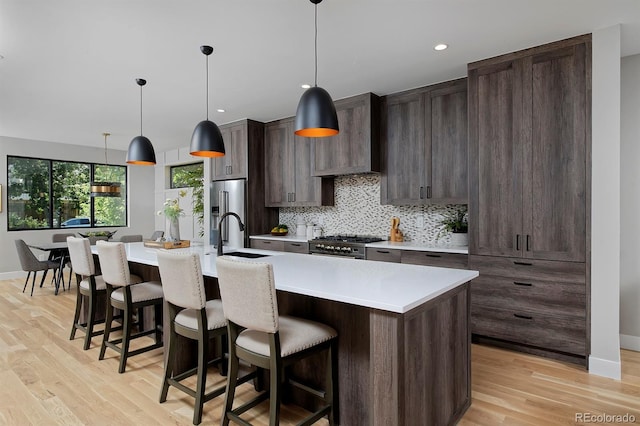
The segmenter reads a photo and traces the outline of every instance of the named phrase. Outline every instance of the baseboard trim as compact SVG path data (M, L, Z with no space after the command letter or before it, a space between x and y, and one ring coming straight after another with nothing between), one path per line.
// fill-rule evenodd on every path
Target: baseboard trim
M592 374L619 380L621 379L621 365L620 361L616 362L608 360L597 358L590 356L589 359L589 373Z
M13 271L11 272L4 272L0 273L0 280L5 280L23 278L25 277L25 272L21 271Z
M636 351L640 351L640 337L636 336L620 334L620 345L622 349L626 349Z

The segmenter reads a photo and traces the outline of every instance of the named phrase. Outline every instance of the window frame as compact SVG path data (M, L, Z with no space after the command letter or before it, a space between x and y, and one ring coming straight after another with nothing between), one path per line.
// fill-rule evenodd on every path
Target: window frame
M124 169L124 177L125 195L128 189L128 167L116 164L97 163L69 160L64 160L6 154L6 161L7 166L6 171L7 193L6 197L7 205L6 223L8 232L21 231L42 231L73 229L102 228L122 228L128 226L128 196L124 197L124 216L125 220L123 225L96 225L94 197L89 196L90 199L89 214L90 226L56 227L53 226L54 199L53 176L54 163L72 163L76 164L89 165L90 171L90 182L94 181L96 166L121 167ZM10 159L14 158L26 160L44 161L48 162L48 194L49 198L48 203L48 226L40 228L10 228L10 208L9 189L11 184L9 180L9 171Z

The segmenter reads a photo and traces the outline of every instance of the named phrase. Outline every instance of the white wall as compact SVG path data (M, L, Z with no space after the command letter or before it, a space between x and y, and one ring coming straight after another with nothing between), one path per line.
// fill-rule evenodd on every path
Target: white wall
M622 58L621 65L621 198L620 206L621 224L621 232L620 251L621 255L620 274L620 343L623 348L640 351L640 221L638 217L640 213L640 71L640 54Z
M7 231L6 181L7 177L7 155L12 155L86 162L103 162L104 154L104 149L73 145L20 139L0 136L0 183L3 187L2 202L2 211L0 215L0 279L4 279L23 276L13 241L17 239L23 239L28 242L50 242L52 234L60 232L60 230ZM129 227L117 228L116 237L128 234L141 234L146 237L150 236L153 231L153 192L148 189L153 187L153 167L131 166L128 169L129 198L128 202ZM125 164L126 151L109 150L110 164Z
M620 264L620 25L593 32L592 71L592 208L591 271L591 353L589 364L591 373L619 379L621 374L619 342Z

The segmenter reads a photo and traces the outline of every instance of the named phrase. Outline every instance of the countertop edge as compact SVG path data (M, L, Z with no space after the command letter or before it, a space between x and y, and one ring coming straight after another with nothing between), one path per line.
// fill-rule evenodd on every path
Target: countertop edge
M419 245L413 242L402 242L380 241L382 242L369 243L364 246L367 248L381 248L403 250L407 250L429 252L453 253L456 254L468 254L468 247L466 246L435 245L431 246Z

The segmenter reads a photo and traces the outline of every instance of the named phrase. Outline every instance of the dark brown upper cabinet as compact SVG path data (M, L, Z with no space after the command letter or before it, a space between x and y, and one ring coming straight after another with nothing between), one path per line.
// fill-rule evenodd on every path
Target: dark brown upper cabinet
M380 106L380 98L372 93L363 94L335 101L340 131L336 136L312 139L312 144L315 156L312 166L312 176L332 176L361 173L380 172L379 128Z
M249 134L250 128L257 127L262 130L262 123L258 123L250 120L242 120L242 121L221 125L220 129L223 139L225 147L225 155L221 157L217 157L213 158L213 180L223 180L244 178L248 178L248 162Z
M265 195L265 206L270 207L287 207L333 205L334 195L333 179L311 176L311 166L313 157L312 146L314 140L310 138L303 138L294 135L294 118L286 118L265 124L265 177L264 181Z
M591 84L590 76L591 36L582 36L519 52L469 64L469 136L470 210L470 254L584 262L586 257L589 167Z
M382 158L381 203L397 205L444 204L464 204L468 203L467 124L467 83L465 78L387 96L383 101L382 113Z

